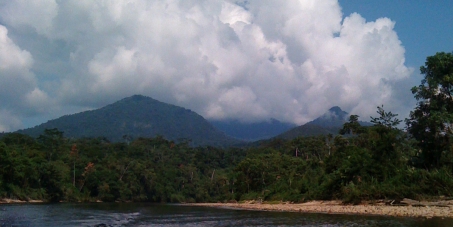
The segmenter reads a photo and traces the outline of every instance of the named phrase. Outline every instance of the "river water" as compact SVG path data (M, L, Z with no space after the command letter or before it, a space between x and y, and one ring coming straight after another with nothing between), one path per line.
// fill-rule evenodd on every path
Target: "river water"
M139 203L100 203L84 204L80 203L74 204L64 203L60 204L0 204L0 227L15 227L28 226L32 227L51 226L155 226L203 226L301 226L321 226L328 227L351 226L418 227L453 227L453 219L434 218L430 219L418 218L404 218L377 216L353 215L315 214L281 212L273 212L238 210L201 207L194 207L178 205L170 205Z

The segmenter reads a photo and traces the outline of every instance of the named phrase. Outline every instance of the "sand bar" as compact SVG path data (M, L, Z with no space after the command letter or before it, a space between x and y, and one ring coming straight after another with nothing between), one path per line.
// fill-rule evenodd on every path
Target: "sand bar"
M453 218L453 206L394 206L382 204L375 204L371 205L367 204L361 205L342 205L340 201L313 201L311 202L295 204L289 203L271 204L250 202L240 203L197 203L185 204L191 206L199 206L223 208L244 209L249 210L272 211L294 212L313 213L347 214L373 215L400 216L411 217L421 217L430 218L434 217Z
M3 198L5 199L0 199L0 204L8 204L25 203L42 203L45 201L41 200L29 200L27 201L15 199L11 199Z

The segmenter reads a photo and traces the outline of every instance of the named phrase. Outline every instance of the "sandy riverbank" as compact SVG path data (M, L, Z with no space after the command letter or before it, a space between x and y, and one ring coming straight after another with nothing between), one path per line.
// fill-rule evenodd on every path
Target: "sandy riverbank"
M292 204L288 203L272 204L250 202L242 203L202 203L186 204L192 206L200 206L224 208L243 209L249 210L272 211L301 212L308 213L320 213L343 214L379 215L415 217L424 217L428 218L437 217L444 217L453 218L453 205L441 206L393 206L382 204L376 204L370 205L366 204L362 205L342 205L340 201L313 201L308 203Z
M24 203L42 203L45 201L39 200L29 200L27 201L15 199L0 199L0 204L7 204Z

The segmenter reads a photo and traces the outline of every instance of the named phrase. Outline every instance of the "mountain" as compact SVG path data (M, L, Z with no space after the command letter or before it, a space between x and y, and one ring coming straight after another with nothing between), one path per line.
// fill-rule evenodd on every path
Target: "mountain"
M253 141L271 138L284 132L292 128L296 127L296 125L291 123L287 123L281 122L275 119L271 119L268 121L253 123L243 123L237 120L217 121L210 121L214 126L228 135L235 138L248 141Z
M113 142L124 141L124 136L135 138L142 137L154 137L160 135L169 140L191 140L191 144L195 146L203 145L222 146L226 146L238 143L239 141L228 136L214 127L201 116L190 110L158 101L151 98L139 95L135 95L98 109L60 117L29 129L20 130L17 132L36 137L43 133L45 129L55 128L64 132L64 136L69 138L94 137L104 137Z
M288 139L292 139L298 137L314 136L331 134L336 135L343 126L343 124L348 121L350 115L339 107L335 105L322 115L319 117L303 125L294 128L277 136L277 138ZM368 122L358 121L363 126L370 126L373 124Z
M309 125L315 125L320 126L324 128L341 128L346 121L348 120L349 114L341 109L340 107L336 106L333 107L329 109L329 110L319 117L312 121L307 123Z
M333 134L333 135L337 134L340 129L341 128L334 128L336 127L329 128L325 128L321 126L313 124L305 124L300 126L299 126L292 129L277 136L276 138L278 138L290 140L299 137L305 137L323 135Z

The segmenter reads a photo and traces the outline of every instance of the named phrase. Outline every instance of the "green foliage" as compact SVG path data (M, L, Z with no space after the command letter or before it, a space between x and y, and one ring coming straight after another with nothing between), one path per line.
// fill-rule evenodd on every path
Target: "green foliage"
M49 201L54 202L58 202L64 198L63 187L66 182L69 182L69 167L64 163L60 160L56 161L53 161L45 163L40 166L41 183L43 188L46 190Z
M446 166L436 171L417 169L407 165L414 148L404 133L398 129L385 124L378 124L366 128L356 124L357 118L353 117L344 127L355 133L355 136L334 136L299 137L289 141L278 139L269 141L253 147L224 149L213 147L192 147L186 142L176 143L166 140L162 137L134 139L128 143L111 143L102 138L67 139L57 130L46 131L38 140L17 134L7 135L0 140L0 196L25 200L32 199L43 199L49 201L93 201L100 200L108 202L124 201L173 202L210 202L240 200L281 201L299 202L316 199L340 199L348 203L357 203L363 200L427 196L451 195L453 184L451 179L452 169ZM395 116L382 111L387 116Z
M420 156L424 166L428 168L437 168L452 160L446 160L443 158L451 152L451 144L453 117L453 101L452 97L453 89L453 54L441 52L427 58L425 65L420 68L421 73L424 74L424 78L419 86L411 88L413 93L418 102L416 107L410 114L410 118L406 120L408 131L417 141L422 152Z
M40 135L37 140L42 147L46 152L46 155L49 161L53 160L52 157L54 155L58 155L65 150L67 149L64 147L65 143L63 135L63 132L59 131L56 127L52 129L46 129L44 130L44 134Z
M396 128L402 121L396 118L398 115L399 114L394 114L391 112L385 112L382 105L381 107L377 107L378 109L377 114L378 112L379 116L378 118L371 117L371 123L373 123L376 125L383 126L389 128Z
M358 120L359 116L357 115L352 115L349 117L349 121L345 123L339 133L342 135L348 134L352 134L354 135L362 133L365 131L364 127L360 125L359 121Z

